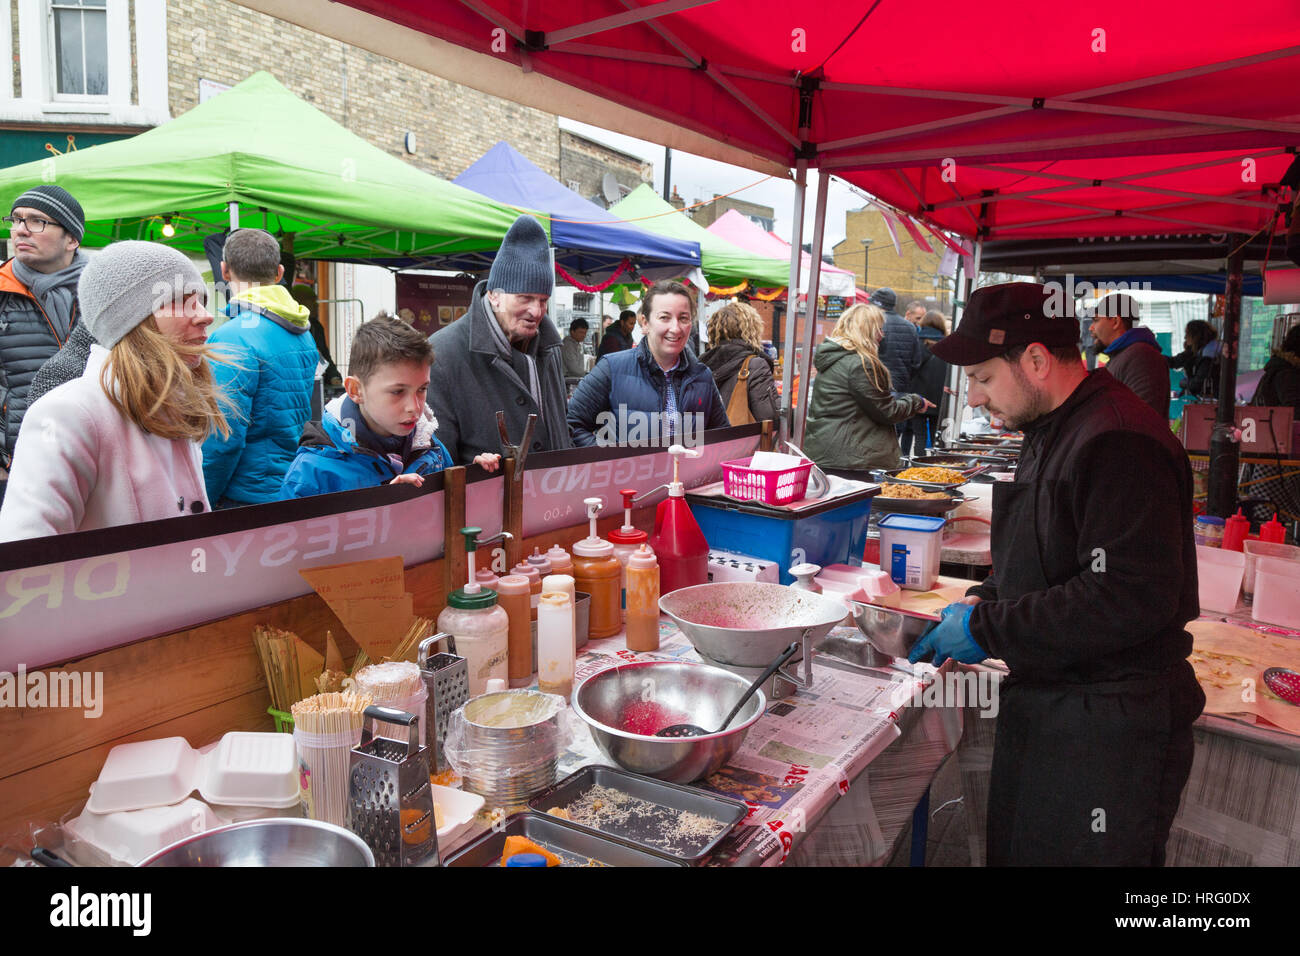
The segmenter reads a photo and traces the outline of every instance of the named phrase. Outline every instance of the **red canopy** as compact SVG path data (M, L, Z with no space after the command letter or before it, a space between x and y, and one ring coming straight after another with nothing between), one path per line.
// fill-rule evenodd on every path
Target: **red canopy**
M1286 166L1286 158L1270 149L1300 143L1294 98L1300 75L1300 23L1293 0L1258 0L1241 9L1216 0L1096 0L1087 4L1050 6L1038 0L998 0L933 6L876 1L858 5L818 0L674 0L642 5L633 0L573 0L541 4L533 0L343 0L242 0L254 6L511 99L700 153L765 169L806 158L910 212L963 234L1022 237L1258 230L1271 204L1266 189Z

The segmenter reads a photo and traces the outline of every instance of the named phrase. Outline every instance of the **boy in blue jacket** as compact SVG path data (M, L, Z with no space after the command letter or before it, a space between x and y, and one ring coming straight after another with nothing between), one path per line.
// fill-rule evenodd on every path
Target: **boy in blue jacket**
M344 383L346 394L328 404L320 422L307 422L296 455L281 486L282 498L294 498L398 483L423 484L423 475L436 473L453 464L449 451L434 435L438 423L425 401L434 352L423 335L394 317L380 316L361 325L355 333ZM491 472L498 468L500 455L480 454L473 461Z

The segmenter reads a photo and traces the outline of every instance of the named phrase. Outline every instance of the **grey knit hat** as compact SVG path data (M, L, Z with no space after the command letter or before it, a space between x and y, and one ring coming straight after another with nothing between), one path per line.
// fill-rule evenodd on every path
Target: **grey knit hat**
M548 239L545 231L538 221L530 215L525 214L518 217L509 229L490 269L487 282L487 290L500 290L513 294L552 295L554 287L554 277Z
M83 239L85 224L84 211L76 199L62 187L51 185L42 185L33 188L20 195L11 206L11 210L21 207L34 208L45 213L79 240Z
M194 264L178 250L156 243L141 241L120 241L91 256L78 281L78 298L83 318L96 341L106 348L112 348L118 341L161 307L180 300L192 292L206 293L205 285Z

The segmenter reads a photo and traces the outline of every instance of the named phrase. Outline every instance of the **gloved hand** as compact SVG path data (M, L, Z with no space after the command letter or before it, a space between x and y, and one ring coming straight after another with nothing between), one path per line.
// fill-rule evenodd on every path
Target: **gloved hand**
M940 622L931 626L922 636L907 657L910 663L915 663L933 652L933 666L938 667L951 658L963 663L979 663L989 656L974 640L969 629L969 618L975 607L971 605L958 602L949 605L943 609Z

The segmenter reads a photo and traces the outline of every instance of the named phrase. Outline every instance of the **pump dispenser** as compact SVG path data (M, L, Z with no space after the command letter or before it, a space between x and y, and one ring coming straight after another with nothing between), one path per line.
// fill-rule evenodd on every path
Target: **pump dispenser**
M584 498L590 526L589 536L573 544L573 574L576 590L591 595L589 618L589 639L599 639L615 635L623 628L620 607L620 565L611 543L600 538L597 533L597 517L603 502L599 497Z
M668 450L673 457L673 480L668 486L668 497L657 506L655 532L651 542L660 567L660 594L667 594L682 588L707 583L708 544L685 499L685 488L679 477L679 465L682 456L700 457L701 451L688 449L680 445L672 445Z
M508 644L509 620L505 611L499 606L497 593L476 581L475 553L479 545L478 536L483 531L476 527L465 527L460 530L465 538L468 565L467 582L464 587L454 591L448 596L447 605L439 615L437 623L438 631L454 635L458 652L467 659L470 696L476 696L485 692L487 681L493 678L507 679L508 673ZM480 543L490 543L506 536L504 532Z
M637 495L636 489L624 489L619 492L623 499L624 513L624 523L622 527L609 533L609 541L613 544L614 552L620 563L620 602L622 618L627 619L627 570L629 558L640 546L648 541L648 533L632 526L631 510Z

